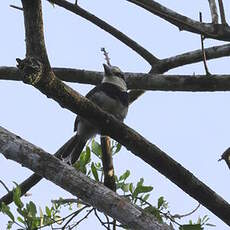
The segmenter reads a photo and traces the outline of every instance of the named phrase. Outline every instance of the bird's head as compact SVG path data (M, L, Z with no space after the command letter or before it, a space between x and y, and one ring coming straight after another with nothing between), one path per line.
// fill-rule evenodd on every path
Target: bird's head
M119 67L115 66L111 66L104 64L103 63L104 71L104 77L102 81L102 83L108 83L113 84L119 87L122 91L126 91L127 90L127 86L125 81L124 74L120 69Z

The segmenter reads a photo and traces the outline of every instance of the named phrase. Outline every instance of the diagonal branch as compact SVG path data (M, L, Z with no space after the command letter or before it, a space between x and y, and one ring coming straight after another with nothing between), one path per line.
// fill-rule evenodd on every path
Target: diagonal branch
M104 186L94 181L72 167L59 160L41 149L0 127L0 152L8 159L13 160L34 171L42 177L52 181L59 186L85 201L94 207L115 218L123 224L133 229L141 229L146 230L150 229L163 230L168 230L171 228L167 225L158 223L155 217L147 213L133 205L124 198L121 197Z
M27 83L32 85L51 98L58 102L63 107L68 109L73 112L78 114L86 119L97 127L104 135L108 135L116 140L157 170L164 175L188 194L193 197L215 214L225 222L230 225L230 205L212 190L199 180L191 173L154 145L148 141L139 134L119 121L111 115L104 112L91 102L57 79L49 67L49 64L46 59L44 41L38 40L42 38L42 34L36 36L34 35L44 32L39 28L41 27L33 24L38 24L42 23L40 0L36 0L32 1L28 0L22 0L25 18L26 36L27 47L27 56L25 60L18 59L19 67L23 74L23 80ZM6 146L0 150L7 153ZM40 47L35 48L30 45L35 44ZM29 13L25 13L25 11L32 11ZM34 30L33 25L38 30ZM51 156L45 160L53 158ZM63 168L62 163L59 167ZM34 33L31 37L30 33ZM44 60L40 58L44 56ZM45 166L42 170L46 170Z
M73 4L67 1L63 0L52 0L52 2L59 6L64 8L67 10L80 16L91 22L99 27L112 35L129 47L139 54L142 57L151 65L157 63L158 59L147 50L140 45L136 42L115 28L99 18L80 7L79 5Z
M40 181L43 177L35 173L33 174L21 183L20 182L19 186L21 190L21 196L22 196L27 193L30 189L38 183L40 182ZM0 204L3 202L7 205L13 202L13 190L11 190L4 196L0 199ZM69 145L69 143L73 141L74 140L74 136L68 140L54 155L55 157L60 158L64 149Z
M224 24L220 25L219 24L215 25L211 23L200 23L200 22L187 17L167 8L164 6L152 0L126 0L133 3L158 16L164 19L172 24L176 26L181 30L184 30L199 34L203 34L205 37L217 39L217 40L230 41L230 28Z
M160 62L153 66L153 69L157 72L158 72L162 73L172 69L175 68L188 64L196 63L202 61L203 56L202 55L202 50L201 49L197 50L188 52L178 55L160 60ZM204 49L204 50L206 54L206 59L208 60L222 57L230 55L230 44L224 44L226 45L215 46L208 48Z
M83 97L56 78L47 78L47 80L44 84L41 76L37 76L38 79L33 79L32 85L48 96L58 102L61 106L70 110L73 112L78 114L86 119L97 127L103 134L111 137L123 145L129 150L142 159L147 163L164 175L183 190L202 204L215 214L225 222L230 225L230 205L191 173L154 145L152 144L139 134L119 121L111 115L104 112L90 101ZM30 75L26 77L30 79Z

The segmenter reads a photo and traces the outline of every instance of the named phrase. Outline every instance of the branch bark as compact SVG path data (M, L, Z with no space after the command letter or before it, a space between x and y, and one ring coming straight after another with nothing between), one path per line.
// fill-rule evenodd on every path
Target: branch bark
M230 91L230 75L211 75L209 78L205 75L175 75L157 74L135 73L130 73L126 72L125 75L126 81L129 89L134 89L160 91L178 91L201 92L226 91ZM96 85L101 82L103 76L103 72L92 71L75 69L65 68L53 68L55 75L61 80L68 82L74 82L79 83ZM23 77L22 73L15 67L0 67L0 79L7 80L11 80L22 81ZM175 59L181 60L183 57L176 57ZM194 52L194 57L196 54Z
M20 182L19 186L21 190L21 196L23 196L27 192L34 186L38 183L40 182L40 181L43 177L35 173L21 183ZM0 199L0 204L3 202L7 205L13 202L13 190L12 190L9 192L4 196ZM68 140L54 155L55 157L60 158L64 149L67 147L65 146L69 146L69 143L73 141L75 136L74 136Z
M181 30L184 30L199 34L201 34L208 38L213 38L219 40L226 41L230 41L230 28L224 24L215 24L215 25L211 23L200 23L200 22L187 17L167 8L164 6L152 0L127 0L127 1L135 4L156 15L172 24L176 26Z
M200 181L191 173L171 158L165 153L145 139L140 135L119 121L111 115L104 112L91 102L74 91L59 80L55 78L48 80L45 85L35 79L32 84L41 91L58 102L60 105L85 118L98 127L103 135L108 135L122 144L129 150L142 159L180 187L180 188L193 197L200 203L202 204L228 224L230 225L230 205L220 197L212 190ZM40 76L37 77L41 80Z
M225 19L225 14L223 2L222 0L218 0L220 13L221 19L222 24L227 25L226 18Z
M147 213L133 205L129 202L101 184L97 183L80 172L39 148L13 134L1 127L0 128L0 152L7 158L15 161L32 170L41 176L51 181L69 192L75 196L77 195L80 198L99 210L116 219L123 224L133 229L143 229L147 230L151 229L162 230L167 230L172 229L167 225L158 223L155 217Z
M165 153L145 139L133 130L127 127L125 124L121 123L111 115L104 112L91 102L86 99L57 79L49 67L45 50L44 42L39 40L42 39L42 35L35 36L36 33L43 33L39 26L35 25L36 31L34 29L33 24L42 23L40 0L36 0L32 1L28 0L23 0L23 6L25 19L26 35L26 42L31 44L27 44L27 49L31 49L27 52L27 58L24 60L19 60L19 66L22 71L24 81L32 85L48 96L56 101L62 106L80 115L99 128L102 133L111 137L127 147L131 151L160 172L176 184L187 193L196 199L225 222L230 225L230 205L219 196L212 190L200 181L191 173L171 158ZM35 49L32 44L36 44L39 48ZM33 36L30 37L30 33L34 33ZM25 11L32 11L29 13L25 13ZM35 14L31 12L36 11Z
M202 61L203 56L202 55L202 50L201 49L197 50L188 52L178 55L160 60L159 62L152 67L155 71L156 72L163 73L169 70L185 65L195 63ZM219 46L215 46L208 48L204 49L204 50L206 54L206 59L208 60L222 57L230 55L230 47L229 43L224 45Z
M102 155L102 159L104 178L104 185L109 188L113 191L116 191L116 186L114 170L113 160L111 146L111 141L109 137L107 136L101 136L100 141L101 141Z
M218 24L218 16L216 3L215 1L217 0L208 0L211 14L212 19L212 23L214 24Z
M120 31L115 28L99 18L83 9L79 5L73 4L67 1L63 0L52 0L52 2L61 7L62 7L67 10L82 17L96 25L105 31L109 33L129 47L135 51L151 65L152 65L158 62L158 58L156 57L143 47Z

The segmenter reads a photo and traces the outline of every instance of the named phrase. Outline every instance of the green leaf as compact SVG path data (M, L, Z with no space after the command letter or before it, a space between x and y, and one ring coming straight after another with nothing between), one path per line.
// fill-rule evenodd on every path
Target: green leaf
M13 224L15 223L12 221L8 221L7 226L7 230L11 229Z
M3 212L5 214L14 222L15 218L14 220L14 216L10 210L10 207L4 204L6 203L2 202L1 205L1 212Z
M155 207L151 206L147 206L149 207L144 208L144 211L149 213L155 216L160 223L164 222L163 221L162 217L159 210Z
M128 171L127 169L126 172L124 174L119 177L119 181L124 180L125 180L129 177L130 173L129 169Z
M18 186L15 182L16 186L13 190L13 200L17 207L21 209L24 205L21 200L21 190L19 186Z
M92 161L91 168L92 172L95 180L98 181L99 181L98 173L96 168L93 162Z
M90 161L91 154L90 149L87 145L86 149L85 160L85 164L88 164Z
M37 210L35 205L31 200L27 206L28 211L28 215L31 215L31 217L36 217Z
M151 194L146 194L143 198L144 201L147 201L150 195Z
M195 225L190 224L188 225L184 225L180 226L179 230L203 230L203 229L200 224L193 224Z
M98 157L101 159L102 155L102 150L100 144L93 139L92 142L91 148L93 153Z
M23 224L25 224L25 221L19 216L18 215L17 220Z
M116 148L114 152L112 153L114 154L118 153L121 149L122 145L120 143L116 142L115 147L116 145Z
M158 198L158 203L157 207L160 208L165 202L164 197L162 196Z
M137 186L132 195L133 198L135 198L139 195L137 194L143 193L147 193L152 191L153 189L153 187L151 186Z
M129 191L130 183L123 183L121 187L121 188L125 193Z
M130 183L129 189L130 193L133 193L134 188L133 183Z
M51 217L51 211L47 205L45 208L46 213L48 217Z
M144 179L142 178L139 179L141 180L137 183L137 187L142 186L144 182Z

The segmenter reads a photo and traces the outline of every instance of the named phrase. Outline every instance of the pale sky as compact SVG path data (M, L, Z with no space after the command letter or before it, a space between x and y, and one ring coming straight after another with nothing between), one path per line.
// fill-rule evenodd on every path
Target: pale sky
M229 120L230 114L230 92L209 93L155 92L146 93L131 106L125 123L137 131L172 157L230 203L230 196L226 184L229 179L229 170L224 162L217 162L224 150L230 146L229 132L230 128ZM53 7L47 1L43 1L45 34L47 49L52 67L68 67L82 69L103 71L102 65L104 58L100 51L100 47L106 47L110 54L112 64L120 67L123 71L136 72L148 72L151 68L142 58L115 38L89 22L57 6ZM74 114L62 108L55 102L43 95L36 89L21 82L0 81L0 125L38 146L50 153L54 153L73 133ZM119 29L141 44L159 58L164 58L200 48L200 36L186 32L181 32L175 27L153 15L123 0L109 1L104 0L84 1L79 0L79 4ZM164 196L169 203L171 214L185 214L196 207L197 201L186 194L179 188L140 159L124 149L114 158L115 171L119 175L129 167L131 174L131 180L135 181L144 176L146 185L152 185L154 189L150 200L154 204L159 196ZM24 25L22 12L9 7L10 4L19 5L20 1L0 1L0 26L1 30L0 47L1 52L0 61L0 66L16 66L16 57L25 58ZM157 0L162 4L181 13L198 20L200 10L203 14L203 21L210 21L208 1L203 1ZM27 201L31 199L42 208L51 200L61 197L69 198L73 196L50 182L44 180L31 190L32 196L23 200ZM7 160L0 154L0 178L11 188L13 180L19 183L30 175L31 171L14 162ZM181 222L186 224L188 219L197 220L198 216L209 215L211 224L216 224L216 228L204 228L227 230L228 226L202 206L196 213ZM207 62L211 73L229 73L229 58L223 58ZM178 68L168 73L175 74L204 74L203 63ZM92 217L80 225L78 229L104 229L101 225ZM69 84L83 95L94 86L76 84ZM205 43L206 47L225 43L208 39ZM4 229L7 218L0 214L0 229ZM224 1L226 9L230 9L230 1ZM0 185L0 195L6 194L4 188ZM226 12L228 20L230 15Z

